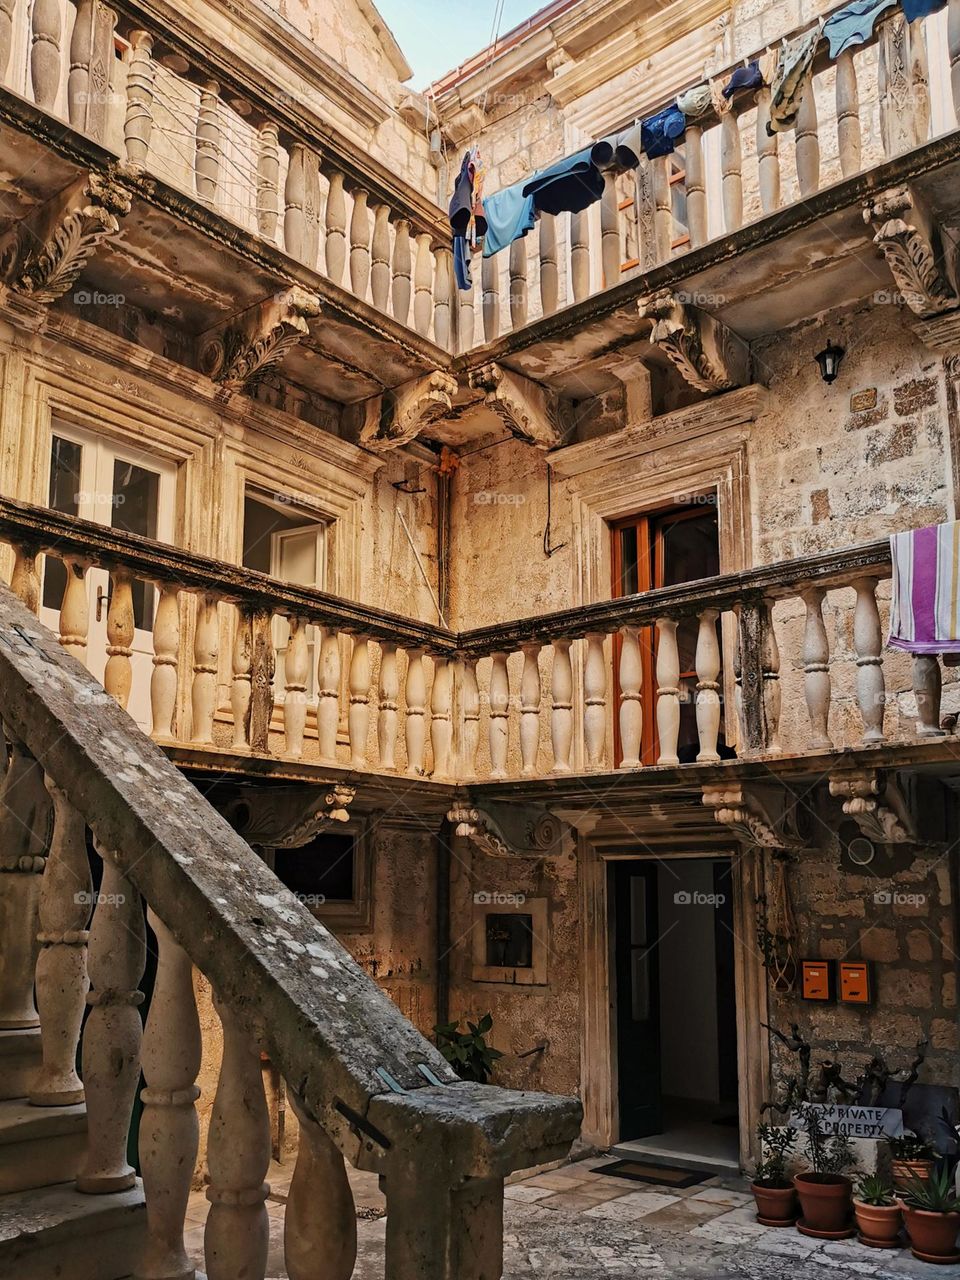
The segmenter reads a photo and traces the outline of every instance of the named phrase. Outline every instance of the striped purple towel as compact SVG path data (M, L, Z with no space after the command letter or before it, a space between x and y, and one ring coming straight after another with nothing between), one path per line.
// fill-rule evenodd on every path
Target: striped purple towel
M960 653L960 520L891 535L893 590L889 642L891 646L920 654Z

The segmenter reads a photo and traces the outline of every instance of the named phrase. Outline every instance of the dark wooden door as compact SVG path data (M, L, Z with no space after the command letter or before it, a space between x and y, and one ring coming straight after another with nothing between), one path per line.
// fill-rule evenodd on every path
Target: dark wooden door
M662 1131L662 1105L660 1067L659 955L658 942L657 869L655 864L640 862L613 863L616 942L615 956L617 1005L620 1141L645 1137Z

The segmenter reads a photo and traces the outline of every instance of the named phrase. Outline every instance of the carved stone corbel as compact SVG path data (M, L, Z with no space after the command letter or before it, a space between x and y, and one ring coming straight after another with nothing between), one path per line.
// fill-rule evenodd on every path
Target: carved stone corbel
M481 805L455 807L447 815L454 827L455 834L468 839L482 852L488 856L498 858L518 858L545 857L559 852L563 825L557 817L540 807L504 805L491 802Z
M204 334L200 341L199 370L228 391L250 391L268 368L280 362L285 354L309 334L309 320L320 314L320 298L299 286L292 287L249 309L223 326Z
M960 306L960 300L956 288L956 263L948 255L947 243L938 226L917 193L905 186L886 191L864 206L863 216L866 223L875 229L874 242L887 260L899 291L912 311L922 317L935 316Z
M741 338L716 318L690 305L668 289L639 300L638 307L640 316L651 320L653 325L649 340L660 349L677 368L686 382L701 391L712 393L729 390L747 385L750 380L750 355L748 346Z
M349 807L355 798L355 788L335 783L318 793L316 787L290 789L280 788L258 791L249 790L225 807L224 816L249 843L274 848L298 848L308 843L323 831L350 820Z
M0 254L0 271L11 289L38 304L50 304L62 297L71 289L101 243L120 231L120 218L129 213L132 203L131 185L123 181L123 168L117 165L106 173L91 172L18 224Z
M829 782L830 795L841 799L843 812L855 822L866 837L879 844L914 844L918 838L915 825L904 796L896 781L880 770L863 770L832 775Z
M495 363L489 363L469 373L469 386L485 393L484 405L497 415L512 434L538 448L546 450L562 445L565 432L557 397L538 384Z
M809 845L800 824L801 811L784 789L759 785L733 784L725 786L704 785L702 799L703 805L713 809L716 820L731 829L742 843L767 849L799 851Z
M360 444L377 452L389 451L416 440L430 426L451 413L458 386L456 379L448 374L438 370L385 393L372 402L366 421L360 433Z

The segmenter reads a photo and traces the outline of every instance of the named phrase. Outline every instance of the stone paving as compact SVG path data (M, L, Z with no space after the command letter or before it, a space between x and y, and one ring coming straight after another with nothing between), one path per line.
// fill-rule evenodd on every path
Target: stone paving
M506 1191L504 1280L591 1280L652 1275L697 1280L770 1280L788 1273L791 1280L899 1280L960 1274L960 1268L932 1266L913 1259L909 1251L877 1251L851 1240L832 1243L808 1239L792 1229L770 1229L756 1223L752 1197L743 1179L715 1178L681 1191L598 1174L595 1169L611 1159L602 1155L509 1185ZM358 1263L353 1280L381 1280L383 1273L384 1201L374 1176L350 1172L358 1214ZM282 1243L283 1211L293 1164L271 1168L269 1210L271 1241L268 1277L285 1278ZM202 1234L207 1205L202 1193L194 1194L188 1213L188 1247L197 1266L202 1269Z

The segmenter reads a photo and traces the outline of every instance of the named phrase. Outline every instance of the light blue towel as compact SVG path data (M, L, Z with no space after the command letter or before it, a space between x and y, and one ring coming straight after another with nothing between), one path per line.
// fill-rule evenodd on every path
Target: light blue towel
M823 34L829 41L831 59L835 59L848 50L860 46L872 37L877 20L883 12L896 4L896 0L854 0L829 18L824 25Z
M494 193L483 199L484 212L487 222L487 231L484 239L483 258L490 257L530 231L535 224L534 195L523 195L523 187L529 179Z

